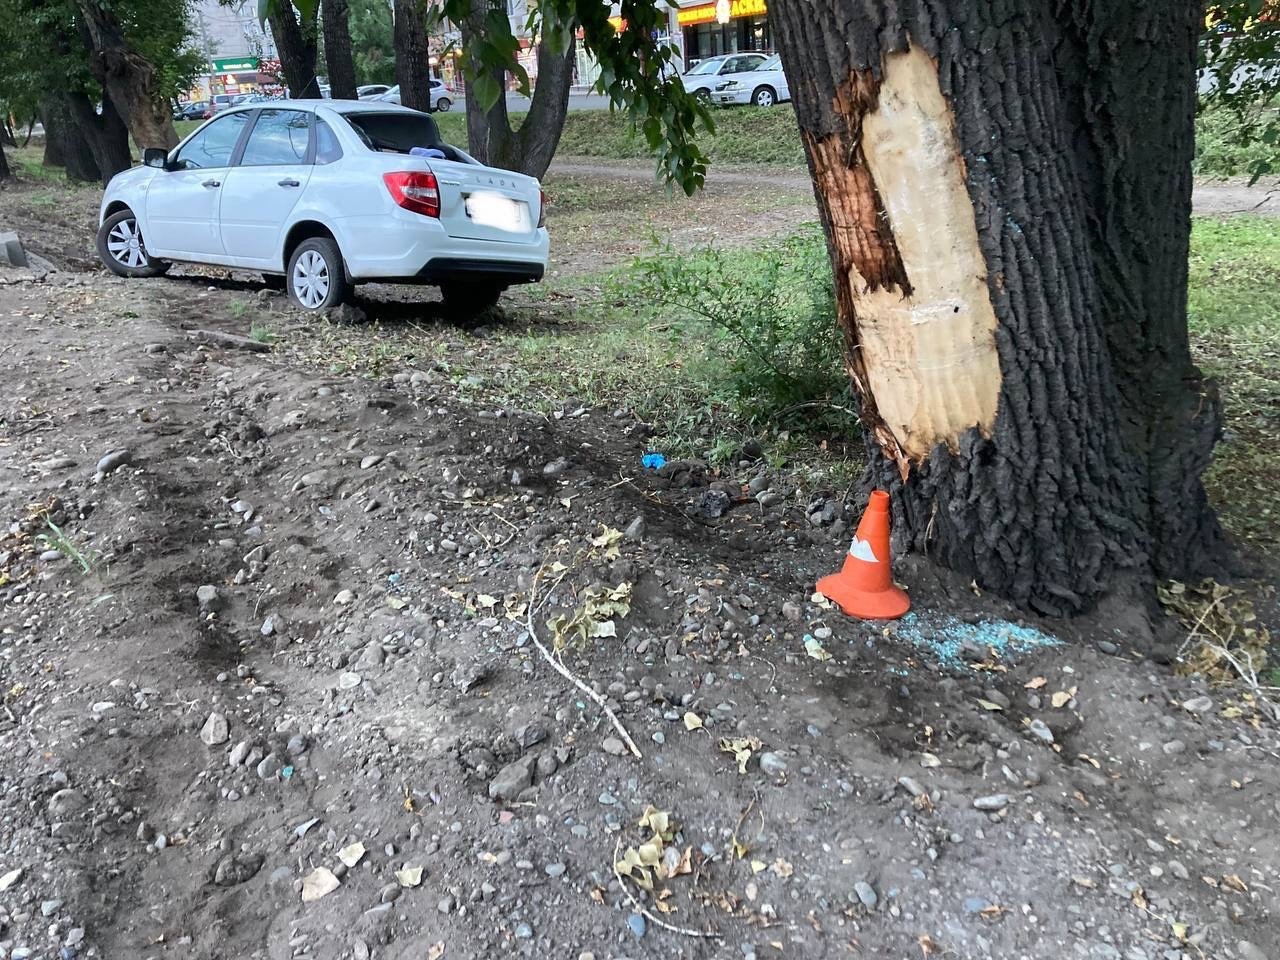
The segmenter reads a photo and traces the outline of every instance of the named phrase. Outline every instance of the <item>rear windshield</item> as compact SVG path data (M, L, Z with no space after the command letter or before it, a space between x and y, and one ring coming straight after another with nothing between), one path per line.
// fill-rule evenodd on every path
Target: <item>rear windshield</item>
M429 115L420 113L392 112L383 113L360 112L345 114L345 118L365 144L374 150L400 153L408 153L412 147L440 147L442 142L436 122Z

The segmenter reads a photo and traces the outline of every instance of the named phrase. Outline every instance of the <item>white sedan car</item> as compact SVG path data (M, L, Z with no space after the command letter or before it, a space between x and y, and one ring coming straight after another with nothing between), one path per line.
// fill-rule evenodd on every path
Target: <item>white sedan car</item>
M171 151L145 150L144 165L118 174L108 185L101 206L97 250L107 268L120 276L145 277L163 274L171 260L208 264L282 275L291 300L304 310L328 310L343 301L353 284L372 282L425 283L439 286L447 309L461 315L478 313L492 306L507 286L541 280L548 262L549 241L544 222L545 199L535 178L482 165L461 150L443 143L431 115L383 102L314 100L252 105L227 111L204 124Z
M789 89L779 55L774 55L751 71L736 74L714 86L712 95L714 102L720 105L741 105L752 104L763 107L768 107L791 99Z

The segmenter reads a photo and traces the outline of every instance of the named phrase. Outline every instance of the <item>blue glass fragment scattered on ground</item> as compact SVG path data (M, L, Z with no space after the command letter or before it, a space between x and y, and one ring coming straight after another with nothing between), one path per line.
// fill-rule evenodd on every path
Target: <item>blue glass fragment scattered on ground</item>
M935 659L943 666L958 670L963 668L965 660L961 652L967 645L989 648L1001 659L1043 648L1061 646L1062 640L1034 628L1000 620L972 622L963 621L952 615L913 611L900 618L891 628L890 638L904 641Z
M656 452L650 452L643 455L642 460L642 466L646 469L651 469L655 470L660 469L666 464L666 458L662 453Z

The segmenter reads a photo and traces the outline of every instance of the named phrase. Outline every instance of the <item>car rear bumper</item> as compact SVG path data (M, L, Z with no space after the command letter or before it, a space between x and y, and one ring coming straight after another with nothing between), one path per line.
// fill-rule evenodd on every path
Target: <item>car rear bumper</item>
M438 220L399 210L392 213L341 218L333 222L350 278L361 283L371 281L438 283L461 277L476 282L526 283L540 280L545 273L549 256L549 238L545 228L538 228L531 241L481 240L451 237Z

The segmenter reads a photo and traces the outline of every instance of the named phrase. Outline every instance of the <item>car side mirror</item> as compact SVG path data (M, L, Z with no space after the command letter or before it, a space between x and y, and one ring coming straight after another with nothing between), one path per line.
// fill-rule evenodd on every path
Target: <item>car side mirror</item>
M161 169L167 169L168 165L168 152L161 148L145 148L143 152L143 165L150 167Z

